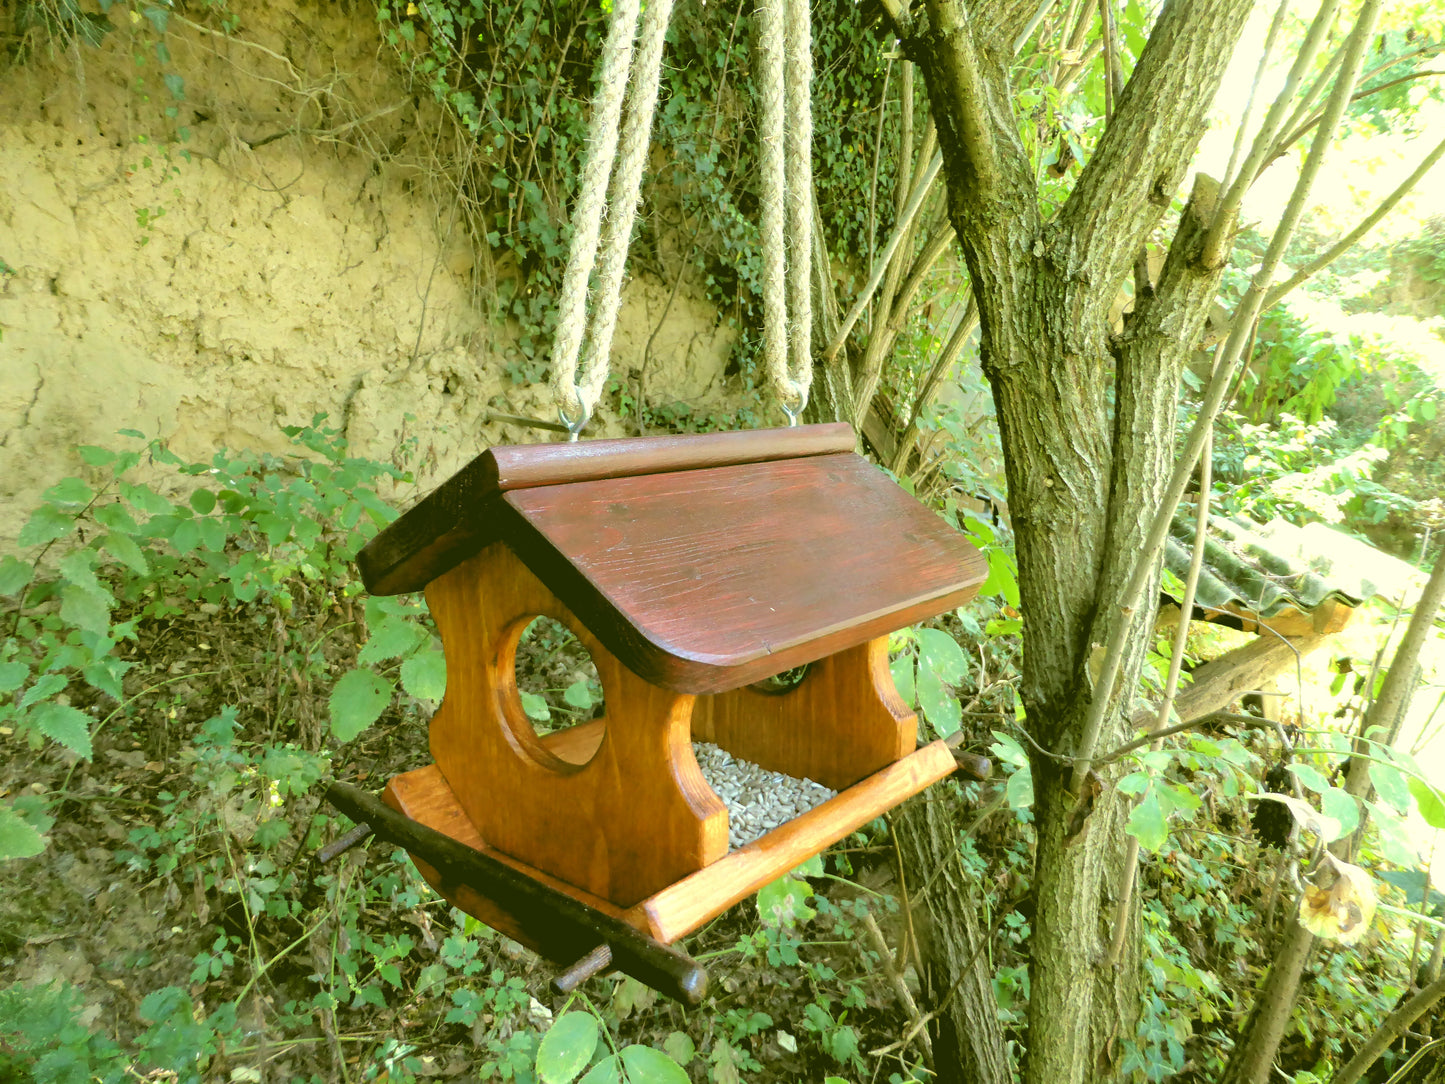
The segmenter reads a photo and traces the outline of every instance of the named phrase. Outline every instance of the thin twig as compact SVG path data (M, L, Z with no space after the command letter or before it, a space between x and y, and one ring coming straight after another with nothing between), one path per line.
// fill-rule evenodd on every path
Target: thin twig
M1227 190L1235 178L1235 169L1244 144L1245 137L1253 112L1256 95L1267 67L1285 14L1290 6L1290 0L1281 0L1271 22L1250 89L1221 185L1221 190Z
M1259 313L1266 292L1308 204L1309 197L1348 102L1379 7L1378 0L1366 0L1345 47L1347 51L1339 79L1289 201L1251 284L1236 308L1229 337L1218 351L1212 376L1183 451L1168 484L1126 588L1118 601L1101 671L1094 683L1088 714L1079 742L1069 789L1075 794L1081 794L1121 667L1128 639L1145 586L1151 581L1172 517L1209 435L1235 371L1244 343ZM1334 0L1325 0L1325 7L1331 7Z
M1261 164L1272 148L1286 111L1325 41L1340 0L1323 0L1302 44L1284 84L1267 114L1238 175L1219 201L1214 218L1205 239L1203 262L1210 267L1218 266L1237 213L1247 190Z

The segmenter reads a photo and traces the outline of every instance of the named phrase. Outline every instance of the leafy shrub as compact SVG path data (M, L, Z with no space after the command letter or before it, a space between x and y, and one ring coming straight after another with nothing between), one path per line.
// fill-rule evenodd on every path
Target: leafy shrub
M94 732L128 714L139 695L156 691L127 689L124 680L135 664L122 656L144 622L168 619L191 609L246 610L278 625L277 665L297 681L321 680L329 670L323 642L297 642L284 628L299 599L327 611L350 607L357 587L350 564L361 545L396 514L375 492L377 481L407 479L400 469L347 456L340 435L318 415L310 426L285 429L297 448L290 456L219 451L209 463L185 463L162 443L128 430L120 434L143 445L121 452L87 445L78 450L90 471L52 485L20 532L18 542L31 556L0 558L0 598L13 600L0 629L0 722L37 750L49 742L80 758L90 758ZM432 655L419 656L424 629L415 629L405 650L396 649L395 613L410 611L397 604L377 607L383 639L371 647L368 663L404 655L402 677L420 695L436 695L440 681ZM38 854L44 828L34 809L0 801L0 857ZM178 501L131 477L143 462L173 468L190 492ZM351 738L374 719L343 698L333 718L333 732ZM373 689L391 688L384 676L369 672Z

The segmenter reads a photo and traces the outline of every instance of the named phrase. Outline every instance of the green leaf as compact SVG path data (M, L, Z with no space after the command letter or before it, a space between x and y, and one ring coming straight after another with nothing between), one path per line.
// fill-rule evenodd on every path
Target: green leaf
M22 548L39 546L64 537L75 528L75 517L47 504L37 508L21 530L16 543Z
M1020 590L1018 585L1016 561L1001 546L987 549L989 575L980 589L980 595L985 597L1001 594L1009 605L1016 608L1020 605Z
M1304 764L1293 763L1288 766L1288 771L1294 774L1305 788L1316 793L1322 793L1331 788L1327 779L1316 769Z
M810 886L805 882L786 877L782 877L764 886L758 893L758 906L760 917L765 926L792 927L800 922L806 922L816 915L816 911L805 903L811 891Z
M1429 826L1438 830L1445 830L1445 801L1440 793L1422 780L1411 777L1408 781L1409 791L1415 798L1421 816Z
M21 709L25 709L38 702L51 698L66 687L69 679L65 675L55 672L50 672L40 676L22 697L20 704Z
M18 661L0 663L0 694L10 693L21 686L30 675L30 669L26 663Z
M621 1057L630 1084L690 1084L688 1074L665 1053L651 1047L635 1044L621 1050Z
M621 1084L622 1080L621 1071L621 1062L619 1056L614 1054L609 1056L596 1064L582 1078L579 1084Z
M956 686L966 680L968 672L967 659L960 645L947 633L937 629L919 628L917 632L920 648L920 662L922 666L934 671L943 682Z
M169 534L169 539L173 548L181 555L189 554L201 544L201 534L199 525L193 517L178 521Z
M368 665L405 655L419 647L429 638L427 632L417 624L400 616L388 615L373 625L367 641L358 655L358 663Z
M995 730L991 734L996 740L990 747L990 752L1004 762L1019 767L1029 767L1028 755L1016 739L1003 732Z
M1370 778L1381 798L1397 812L1403 814L1409 810L1411 794L1404 773L1396 766L1378 761L1372 761L1369 767Z
M543 1037L537 1050L536 1072L543 1084L568 1084L587 1066L597 1046L599 1035L598 1022L589 1012L568 1012L559 1017Z
M42 497L49 503L68 509L78 509L83 507L95 497L94 491L80 479L75 477L68 477L45 491Z
M1328 843L1354 832L1359 823L1359 808L1356 799L1340 788L1329 787L1320 792L1322 812L1327 817L1339 823L1339 833L1324 842Z
M1118 792L1125 795L1138 795L1144 793L1150 786L1152 777L1148 771L1142 770L1136 770L1121 778L1116 785Z
M822 854L816 854L811 856L791 871L789 875L798 878L807 877L823 877L826 873Z
M1406 868L1413 867L1419 860L1418 850L1408 836L1403 819L1379 803L1369 803L1374 814L1372 820L1378 830L1378 843L1381 855L1389 862Z
M99 505L94 508L92 513L96 521L111 531L132 536L140 531L140 527L123 504L117 501Z
M418 699L437 701L443 699L446 687L446 666L444 652L433 649L425 649L409 657L401 664L400 673L401 685L408 694Z
M915 688L915 661L911 653L905 653L900 655L891 662L890 669L895 687L900 697L909 708L917 708L917 700Z
M157 493L148 486L121 482L119 486L120 493L132 506L148 515L161 515L174 511L175 507L171 502Z
M45 839L36 829L22 818L9 803L0 802L0 862L7 859L32 857L42 852L45 847Z
M76 450L87 465L98 467L108 465L117 458L117 453L101 447L89 445L79 445Z
M199 535L201 548L212 553L224 553L228 538L225 524L219 518L208 517L194 519Z
M589 711L593 706L593 699L586 680L579 680L568 686L564 693L564 702L570 706L583 711Z
M370 670L355 669L342 676L332 691L329 701L332 734L342 741L350 741L375 722L390 703L394 691L392 685Z
M91 727L94 721L91 717L73 707L48 699L36 706L29 716L30 723L40 732L85 759L90 759L92 754Z
M690 1036L680 1031L672 1031L663 1041L662 1048L674 1061L683 1066L689 1065L696 1055L696 1047Z
M68 584L62 588L60 618L82 630L103 634L109 631L111 597L99 595L75 584Z
M108 552L123 564L139 575L149 575L149 564L142 549L129 535L112 532L103 537L100 544L102 548Z
M274 817L262 821L258 824L253 835L253 842L264 850L272 849L290 835L291 829L289 823L281 817Z
M949 694L941 682L937 672L932 668L920 665L917 676L917 691L920 707L928 722L939 736L946 737L960 730L962 721L961 707L956 698Z
M1146 851L1152 853L1161 848L1168 836L1167 817L1161 804L1157 788L1151 787L1131 812L1126 828L1129 833L1138 839L1141 847Z
M527 717L537 722L548 722L551 718L550 710L545 699L540 695L526 691L519 691L521 703Z
M1032 806L1034 799L1034 791L1030 766L1025 766L1017 770L1009 777L1005 790L1005 796L1010 808L1014 810L1028 809Z
M32 573L32 566L21 561L12 555L6 555L0 562L0 596L7 596L12 595L19 591L29 583Z
M199 488L192 492L189 498L190 507L197 513L201 515L207 515L215 508L217 501L215 493L207 489Z

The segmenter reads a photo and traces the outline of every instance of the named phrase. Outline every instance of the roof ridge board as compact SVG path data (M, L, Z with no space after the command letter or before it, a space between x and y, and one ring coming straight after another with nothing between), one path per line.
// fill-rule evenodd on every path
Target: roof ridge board
M500 528L477 522L499 494L513 490L656 473L664 473L853 452L856 440L852 428L844 422L773 429L525 445L499 445L485 450L374 537L358 554L357 562L368 591L384 595L416 591L499 536Z
M655 474L853 452L857 443L855 433L847 423L824 423L782 428L648 437L618 438L546 444L494 446L481 457L491 459L490 482L502 491L649 474Z

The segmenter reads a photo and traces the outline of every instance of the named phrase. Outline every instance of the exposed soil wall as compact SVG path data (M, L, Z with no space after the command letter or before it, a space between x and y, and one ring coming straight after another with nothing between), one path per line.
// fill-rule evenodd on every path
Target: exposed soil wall
M113 444L121 427L168 438L182 456L202 459L218 446L280 449L282 424L302 424L321 411L345 425L355 452L387 459L414 436L422 488L497 440L540 439L539 431L483 424L487 411L554 417L547 389L514 381L519 355L508 325L484 317L469 241L457 224L440 170L449 124L436 108L415 99L376 35L368 6L267 3L231 4L241 23L229 34L173 14L163 31L115 4L111 29L99 47L67 45L39 29L13 38L0 87L0 548L8 548L41 491L81 467L76 444ZM709 306L682 291L652 345L648 385L661 401L717 402L732 338ZM623 373L654 329L669 291L641 278L628 287L613 356ZM592 433L622 432L604 416ZM181 79L182 99L171 95L167 77Z

